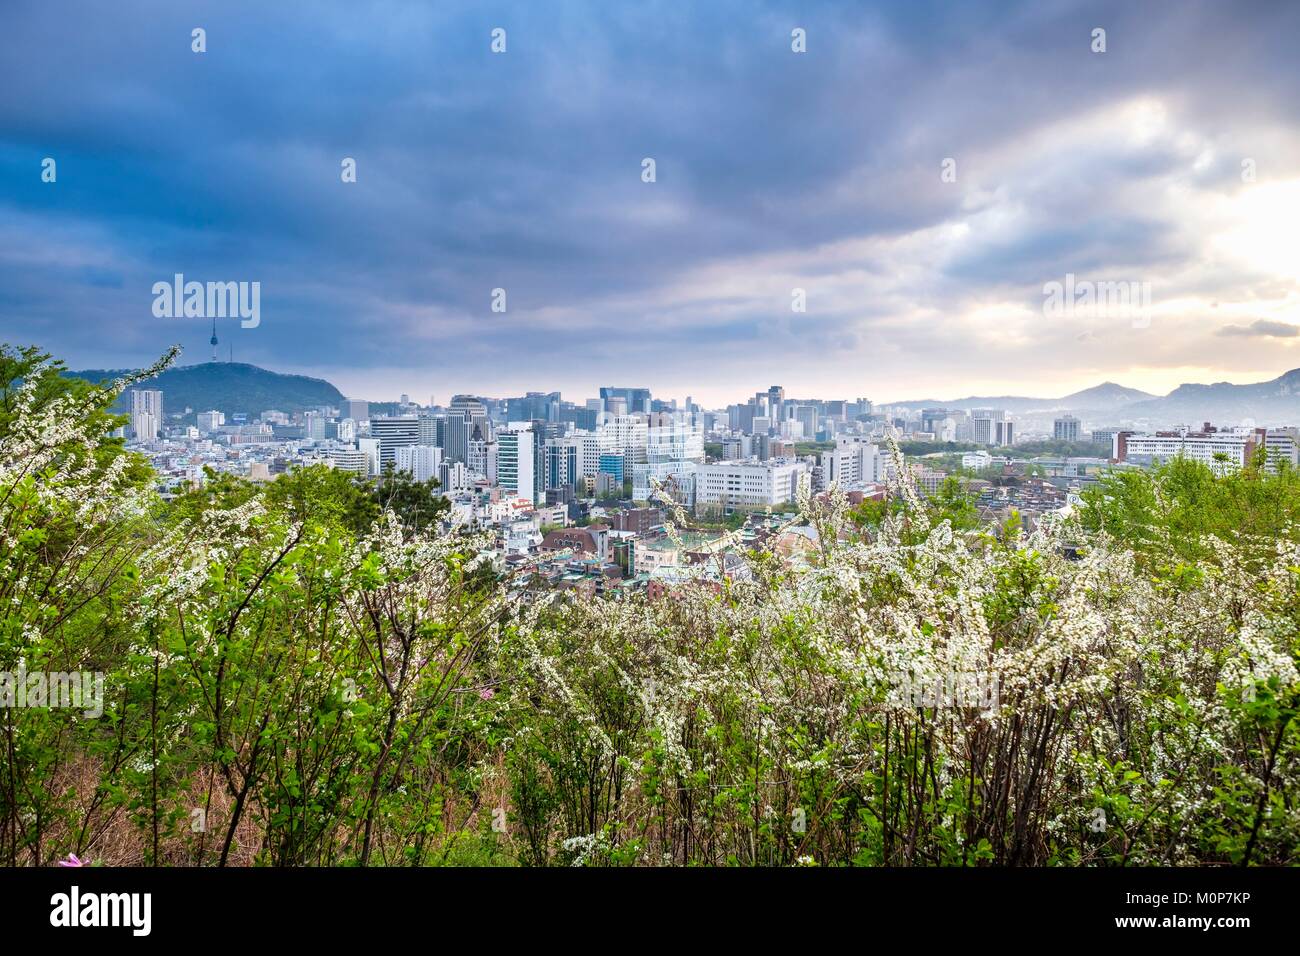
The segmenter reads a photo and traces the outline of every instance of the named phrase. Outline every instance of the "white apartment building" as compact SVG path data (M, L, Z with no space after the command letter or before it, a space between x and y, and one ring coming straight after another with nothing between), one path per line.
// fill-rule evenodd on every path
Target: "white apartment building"
M132 401L130 419L131 429L136 440L141 441L157 441L163 421L163 394L161 390L145 389L131 389Z
M1275 469L1279 461L1287 462L1293 467L1300 467L1300 428L1288 427L1289 428L1270 429L1266 435L1266 446L1270 467Z
M827 487L837 483L841 488L848 488L865 483L882 483L886 480L887 468L887 458L881 452L878 446L865 436L842 436L837 436L835 448L822 453L821 462L823 477Z
M329 453L329 460L335 469L352 472L364 477L371 473L371 457L366 451L355 448L334 448Z
M436 446L424 445L413 445L409 446L400 446L395 449L395 466L397 470L409 472L417 481L423 482L438 479L440 466L442 462L442 449Z
M1194 432L1185 427L1173 431L1142 435L1119 432L1114 438L1113 455L1117 460L1126 461L1136 458L1149 459L1154 463L1180 457L1204 463L1217 471L1223 471L1225 463L1228 468L1240 468L1250 460L1258 449L1265 445L1266 433L1264 429L1236 428L1222 431L1210 430ZM1226 462L1221 462L1215 458L1220 455L1226 456Z
M752 459L726 461L698 466L695 476L696 496L696 507L721 506L726 512L736 507L755 508L782 505L796 500L800 482L811 476L809 466L801 460L786 458L763 460Z

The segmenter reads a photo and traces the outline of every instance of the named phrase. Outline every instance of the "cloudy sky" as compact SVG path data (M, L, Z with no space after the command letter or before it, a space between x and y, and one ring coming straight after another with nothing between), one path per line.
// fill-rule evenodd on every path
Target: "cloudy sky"
M1058 395L1108 379L1161 393L1185 381L1262 381L1300 364L1300 4L1257 2L1030 3L698 2L347 3L6 0L0 37L0 341L40 344L80 368L140 366L177 341L189 363L208 358L209 320L154 317L152 285L179 272L194 280L261 282L261 325L250 330L224 319L217 333L239 361L326 377L349 394L379 399L559 389L579 401L602 384L649 386L658 394L721 404L778 383L791 395L892 400L984 393ZM1145 282L1150 308L1044 310L1044 284L1075 282ZM343 158L356 159L357 182L342 182ZM193 28L206 30L206 53L192 52ZM506 313L491 311L495 288L506 289ZM493 29L505 29L506 52L491 51ZM41 181L45 157L56 160L56 182ZM806 31L806 53L792 51L794 29ZM655 182L643 182L644 159L655 160Z

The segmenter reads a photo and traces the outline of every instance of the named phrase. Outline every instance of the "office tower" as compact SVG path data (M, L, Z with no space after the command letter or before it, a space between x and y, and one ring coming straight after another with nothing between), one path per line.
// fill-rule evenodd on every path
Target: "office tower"
M1090 437L1092 442L1100 444L1104 444L1107 448L1112 448L1114 442L1114 438L1118 433L1120 429L1112 427L1113 428L1096 429L1092 430Z
M720 506L726 513L737 507L753 508L783 505L797 500L799 485L809 474L809 467L803 460L779 458L768 461L742 460L700 465L695 476L696 506Z
M466 464L468 473L485 478L490 484L495 485L497 477L498 447L496 441L487 441L472 439L469 444L468 457Z
M1003 446L1011 444L1012 430L1003 409L974 409L970 412L971 422L971 440L978 444Z
M327 417L318 411L309 411L304 413L303 435L306 440L315 441L325 440L326 435L325 425Z
M877 446L865 437L840 435L836 440L836 447L822 453L821 462L824 480L827 485L837 484L844 489L865 483L882 483L886 476L886 460Z
M616 480L620 487L624 481L625 466L623 454L610 452L599 455L598 474L608 475Z
M599 472L599 461L602 450L600 435L593 431L579 431L569 434L568 438L577 443L579 450L579 476L593 476Z
M446 426L446 417L425 415L418 418L420 439L420 444L445 448Z
M606 415L610 417L624 417L628 415L628 403L624 398L618 397L612 397L604 400Z
M132 399L130 422L132 431L137 441L155 441L159 436L163 419L163 394L161 390L151 389L132 389L131 393Z
M357 422L365 421L369 419L369 414L368 401L355 399L345 399L342 404L341 415L344 418L350 418Z
M605 401L605 411L612 411L609 399L622 399L624 403L625 414L647 413L651 411L651 393L649 389L645 388L611 387L600 387L600 398Z
M408 472L418 481L423 482L438 478L442 459L442 449L433 446L419 445L395 447L395 466L397 470Z
M576 428L590 431L596 429L598 422L598 410L588 407L578 406L572 403L564 402L558 406L558 421L565 423L572 423Z
M557 489L566 486L576 486L582 476L581 464L581 445L578 441L568 438L548 439L543 446L543 490Z
M652 480L662 486L667 484L670 478L675 480L679 500L689 502L692 477L697 465L704 461L703 426L692 423L686 416L647 429L645 462L633 465L632 473L634 486L633 497L638 500L648 500L653 490Z
M506 416L508 421L526 421L531 420L556 421L561 400L560 392L543 393L539 392L528 392L524 397L506 399Z
M514 492L520 498L535 503L537 499L536 484L536 454L533 431L529 423L511 423L497 437L497 484L504 489Z
M921 431L935 433L937 437L949 415L948 411L944 408L924 408L921 412L920 421Z
M363 437L357 439L357 448L366 455L368 464L367 475L378 475L380 471L380 444L379 439L370 437Z
M490 440L492 436L487 407L476 398L462 395L454 397L447 411L445 440L442 445L445 460L467 462L469 442L475 436L476 429L478 439L484 441Z
M213 410L211 411L198 413L197 418L197 426L200 431L204 433L212 433L225 424L225 416L223 412Z
M1058 441L1077 442L1080 437L1080 421L1076 416L1066 415L1054 420L1053 427L1053 438Z
M418 445L419 441L419 420L413 417L401 418L376 418L370 420L370 436L378 441L379 455L378 466L381 474L390 465L396 465L395 452L398 447Z
M333 467L338 470L348 471L364 477L370 474L370 455L364 450L357 448L338 448L330 450L328 455Z
M1266 434L1265 445L1267 456L1267 467L1275 473L1279 468L1283 462L1293 468L1300 466L1300 430L1295 427L1269 429Z
M639 415L617 416L607 415L602 425L598 428L597 433L600 437L600 448L602 453L617 453L623 456L627 463L644 462L648 428L645 418Z
M472 485L469 473L464 463L443 461L439 468L438 478L441 492L446 495L456 494L470 489Z
M791 409L790 418L803 424L803 438L810 441L815 439L818 431L818 416L816 407L811 405L786 406Z

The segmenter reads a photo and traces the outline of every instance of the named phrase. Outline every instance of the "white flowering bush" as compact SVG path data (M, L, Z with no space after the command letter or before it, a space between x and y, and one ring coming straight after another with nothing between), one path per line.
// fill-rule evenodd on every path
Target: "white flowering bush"
M887 506L850 507L841 496L799 499L806 549L749 551L739 567L712 560L662 597L605 598L534 591L487 560L491 541L428 520L438 509L422 490L390 484L382 493L325 468L304 469L261 487L223 476L164 505L134 459L102 437L114 421L103 412L123 384L92 391L52 382L27 354L7 354L14 367L0 412L0 585L3 663L104 670L109 697L101 720L72 711L0 710L0 860L44 866L69 853L117 864L905 865L1279 864L1294 861L1299 838L1300 549L1290 521L1300 503L1294 475L1258 469L1219 477L1178 467L1108 482L1074 515L982 528L954 489L923 502L903 478Z

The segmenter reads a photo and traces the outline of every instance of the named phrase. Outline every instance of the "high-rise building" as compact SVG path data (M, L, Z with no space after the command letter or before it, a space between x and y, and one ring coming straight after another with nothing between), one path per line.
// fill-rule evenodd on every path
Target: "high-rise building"
M370 437L378 441L379 455L378 466L381 474L390 465L396 465L395 452L398 447L418 445L420 433L419 420L413 417L402 418L376 418L370 420Z
M408 445L395 448L395 466L397 470L404 471L412 475L416 481L423 482L438 478L442 457L442 449L434 446L420 445Z
M700 465L695 474L696 508L717 506L728 512L737 507L754 508L783 505L796 500L800 482L807 479L809 468L806 462L796 459L773 459L763 462L752 459Z
M350 418L357 422L369 420L369 404L367 400L349 399L345 399L342 404L341 415L344 418Z
M559 404L558 413L558 421L573 424L576 428L593 432L598 423L598 409L587 406L580 406L568 402L564 402Z
M582 460L582 443L575 439L566 437L549 439L543 444L543 490L557 489L566 486L576 487L584 473L581 466Z
M804 404L805 405L788 405L789 412L788 417L801 423L803 427L802 438L810 441L815 439L818 431L818 414L816 406Z
M420 444L445 448L446 428L446 416L419 416L419 424Z
M935 433L937 437L949 415L948 411L944 408L923 408L921 412L921 431Z
M197 414L197 426L200 431L204 433L209 433L214 432L219 428L225 424L225 416L223 412L214 410L206 412L201 412Z
M1003 409L973 409L971 413L971 439L974 443L1001 447L1014 444L1014 424Z
M530 423L511 423L497 437L497 484L502 488L513 492L521 498L536 504L537 498L535 463L536 456L533 432Z
M824 480L828 487L833 484L848 488L865 483L883 483L886 477L886 459L881 453L878 446L865 437L840 435L836 440L836 447L822 453L821 462Z
M347 471L363 476L370 475L370 457L365 450L350 448L336 448L329 451L329 459L335 469Z
M303 436L306 440L319 441L326 439L326 416L319 411L306 411L304 415Z
M623 455L618 453L602 453L599 458L598 470L597 474L603 474L611 477L621 486L624 480L625 463Z
M506 415L508 421L527 421L531 420L550 421L557 421L561 397L559 392L544 393L538 392L528 392L525 396L507 399Z
M600 387L600 398L606 401L606 410L611 411L608 401L610 399L620 398L624 400L626 413L630 414L647 413L651 411L651 393L649 389L645 388L613 387Z
M1114 439L1121 429L1113 428L1097 429L1092 430L1090 435L1092 443L1103 444L1109 448L1113 447Z
M447 411L444 442L444 460L466 462L468 458L469 442L476 434L479 440L486 441L492 438L491 427L486 406L476 398L462 395L454 397Z
M496 485L498 454L498 446L496 441L486 441L479 439L471 439L469 443L468 457L466 464L467 470L471 475L482 476L491 484Z
M443 461L440 466L438 478L441 493L447 495L457 494L472 488L469 472L464 463Z
M650 500L654 483L665 487L671 478L676 491L674 497L683 502L692 501L691 482L696 466L704 461L703 425L694 424L687 415L647 428L645 461L634 464L632 471L633 485L633 497L638 500Z
M1300 467L1300 429L1293 427L1269 429L1266 434L1265 446L1267 451L1268 468L1276 471L1282 463L1294 468Z
M366 455L367 463L367 475L378 475L380 471L380 440L372 437L362 437L357 439L357 448Z
M163 391L154 389L132 389L131 393L132 399L130 419L131 429L137 441L155 441L159 437L163 419Z
M1054 420L1053 427L1053 438L1058 441L1073 442L1079 441L1081 428L1080 420L1072 415L1064 415Z

